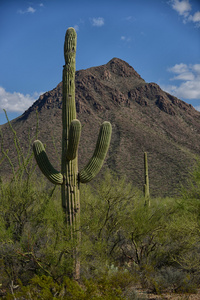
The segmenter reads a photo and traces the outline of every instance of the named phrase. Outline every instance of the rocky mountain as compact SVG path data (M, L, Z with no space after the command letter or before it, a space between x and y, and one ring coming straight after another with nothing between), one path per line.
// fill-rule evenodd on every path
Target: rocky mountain
M99 128L101 123L105 120L112 122L113 131L110 149L103 170L107 167L115 171L120 175L126 175L128 181L141 188L144 182L143 167L143 153L148 152L149 173L150 181L150 191L152 195L160 195L165 196L174 194L180 183L184 183L190 169L194 165L196 157L200 155L200 113L190 105L163 91L157 84L145 82L135 70L127 63L117 58L113 58L107 64L76 72L76 99L77 117L81 122L83 126L79 149L79 170L88 161L92 154L96 143ZM60 170L62 122L61 118L62 100L62 81L54 90L45 93L26 111L19 117L11 122L17 133L24 151L27 151L28 143L28 136L32 137L36 127L36 110L38 111L39 121L39 139L46 144L46 149L51 161L56 168ZM1 126L4 137L4 149L9 148L10 158L15 159L16 155L14 151L12 134L7 123ZM8 168L1 164L0 175L4 176ZM54 145L56 145L58 156L57 154Z

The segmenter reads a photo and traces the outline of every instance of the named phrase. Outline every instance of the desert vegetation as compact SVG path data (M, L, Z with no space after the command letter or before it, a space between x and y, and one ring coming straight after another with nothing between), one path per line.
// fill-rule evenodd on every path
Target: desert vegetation
M76 159L81 127L75 113L75 92L73 82L67 71L75 77L74 62L75 46L71 47L71 41L75 41L74 31L70 28L70 35L66 41L65 48L67 57L63 75L63 129L61 174L54 169L47 158L45 147L38 139L39 126L37 121L35 133L29 132L27 144L29 145L24 151L17 134L9 120L8 121L16 155L10 155L4 143L6 138L1 131L0 184L0 296L5 299L137 299L148 299L148 292L160 295L164 293L174 293L189 294L198 292L200 277L200 164L199 160L192 174L188 176L187 186L179 186L179 194L175 197L150 197L151 178L148 173L147 152L144 156L144 191L139 190L131 180L107 169L101 179L97 177L94 184L82 185L97 175L102 165L110 143L111 127L110 122L104 122L101 128L95 151L90 161L82 171L78 173ZM11 171L4 176L4 159L8 164ZM43 174L52 182L47 182L44 176L36 169L35 158ZM70 63L74 63L70 72ZM143 292L137 292L140 287ZM60 185L62 192L60 196ZM72 103L74 108L72 113Z
M121 178L108 170L104 170L104 177L93 185L81 185L81 222L80 226L81 240L79 247L80 271L80 280L74 281L72 266L74 244L70 237L70 227L66 226L65 217L63 212L59 186L48 183L43 175L39 176L36 172L32 150L24 154L16 133L10 124L11 129L18 159L18 166L13 165L8 152L3 146L3 135L1 147L1 162L5 159L9 161L12 175L9 179L1 177L0 186L0 291L2 298L7 299L148 299L147 291L159 294L168 292L177 293L196 293L199 287L200 277L200 186L200 162L198 162L192 174L188 176L188 185L180 187L179 197L173 198L151 198L150 205L145 205L146 200L143 192L134 187L134 182L129 182L127 178ZM143 294L137 292L138 286L144 290ZM34 137L29 139L30 145L37 135L37 131Z

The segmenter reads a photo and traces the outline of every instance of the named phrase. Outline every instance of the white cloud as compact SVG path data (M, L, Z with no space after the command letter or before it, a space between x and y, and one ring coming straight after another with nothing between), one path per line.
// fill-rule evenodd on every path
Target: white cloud
M28 7L27 12L28 13L33 13L37 10L32 7Z
M195 78L200 76L200 64L192 64L186 65L188 64L179 63L181 64L177 64L172 67L168 68L168 71L172 73L178 74L178 76L184 76L186 74L192 74ZM177 79L181 79L182 81L182 78L175 78ZM193 80L193 78L190 79Z
M42 3L39 4L40 7L44 7L44 4Z
M189 71L188 70L188 66L186 64L180 63L181 64L176 64L175 66L168 68L168 71L178 74L185 72Z
M180 75L174 77L170 79L171 81L176 80L182 80L187 81L185 80L191 81L195 79L195 77L193 73L191 72L185 72L181 74L178 74Z
M195 106L194 108L198 111L200 111L200 106Z
M31 7L29 7L25 10L18 10L18 13L22 14L31 13L35 13L36 12L36 8L35 10L34 8L30 6Z
M188 81L184 82L178 86L171 85L163 87L164 90L173 95L181 99L200 99L200 86L199 81L195 80L193 81Z
M77 31L75 32L79 31L79 25L74 25L74 29Z
M192 22L196 23L197 27L200 27L200 11L197 11L194 15L190 15L188 18L188 21L192 21Z
M131 16L129 16L125 18L127 21L131 21L133 17Z
M200 64L196 64L192 66L192 68L199 76L200 74Z
M180 63L182 64L177 64L174 66L168 69L168 71L174 73L178 75L174 77L169 80L193 80L195 79L195 75L193 73L193 66L187 66L186 64Z
M130 23L132 23L136 21L136 18L131 15L128 16L124 18L121 19L124 20Z
M178 14L185 17L188 16L190 9L191 11L191 6L189 2L189 0L181 0L183 1L176 0L172 0L171 3L172 8L178 12Z
M196 64L192 65L192 64L187 65L187 64L180 63L168 69L169 72L176 74L177 75L169 80L174 81L181 81L180 85L173 85L163 86L162 88L171 94L172 94L182 99L200 99L200 64Z
M193 22L198 27L200 27L200 11L198 11L193 14L191 14L192 7L189 1L190 0L181 0L183 1L175 0L170 0L170 2L169 2L173 9L178 12L179 15L183 17L183 23L185 24L188 22Z
M25 95L21 93L17 92L12 93L8 92L2 87L0 85L0 110L1 110L5 109L6 111L19 112L23 112L27 109L32 105L34 101L38 99L39 95L43 94L35 92L32 96L28 94Z
M131 40L131 38L130 37L122 36L121 35L121 40L125 41L126 42L130 42Z
M92 26L100 27L104 25L105 21L104 22L104 18L100 17L96 18L92 18L91 20Z

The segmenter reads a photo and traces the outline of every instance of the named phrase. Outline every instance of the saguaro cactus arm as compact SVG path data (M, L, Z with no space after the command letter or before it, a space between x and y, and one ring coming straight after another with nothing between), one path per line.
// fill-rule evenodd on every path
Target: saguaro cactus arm
M112 127L110 123L111 122L104 121L100 128L99 134L94 153L88 164L86 166L79 174L79 179L81 183L86 183L92 180L97 174L100 170L102 166L108 150L110 143L111 135L112 131Z
M35 158L39 167L42 172L52 183L61 185L63 182L63 176L61 173L54 169L54 168L51 164L48 158L43 145L39 140L35 140L33 144L33 149Z
M68 160L72 160L75 159L77 154L79 142L80 141L81 129L81 124L79 120L75 119L71 122L70 126L69 133L68 147L66 156Z

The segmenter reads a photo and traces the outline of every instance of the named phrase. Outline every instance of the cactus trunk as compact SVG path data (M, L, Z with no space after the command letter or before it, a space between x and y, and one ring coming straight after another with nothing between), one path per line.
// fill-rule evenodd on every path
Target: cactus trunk
M36 161L43 174L53 183L61 185L61 194L63 210L65 214L67 226L70 228L70 232L74 247L73 248L73 275L75 279L79 279L80 275L79 247L80 241L80 200L79 187L80 183L87 183L93 179L101 169L109 147L112 129L110 122L103 122L100 129L94 153L88 163L79 174L78 171L78 157L77 153L81 131L81 124L76 118L75 91L75 67L76 45L76 33L73 28L69 28L66 33L64 48L65 64L63 70L63 90L62 113L62 149L61 172L58 172L50 163L45 151L43 144L38 140L33 143L33 149Z
M145 180L144 189L145 205L151 206L150 205L150 199L149 184L148 166L147 154L145 151L144 156L144 176Z
M79 279L80 275L79 259L78 250L78 246L80 238L80 197L78 179L78 159L76 154L75 159L68 159L67 155L67 151L69 146L70 126L72 121L76 119L75 92L75 67L76 45L76 32L71 28L66 31L64 48L65 64L63 68L63 87L62 110L62 153L61 172L63 176L63 183L61 187L62 206L65 214L67 223L70 229L73 242L75 243L73 252L73 261L74 265L73 270L74 274L73 275L75 279Z
M67 159L67 151L69 143L69 135L71 122L76 118L75 93L75 67L76 45L76 33L73 29L69 29L66 33L64 49L65 61L63 72L63 89L62 112L62 155L61 172L63 176L63 183L61 187L62 201L62 205L66 215L67 222L71 227L74 226L74 232L79 228L77 228L79 221L80 207L79 192L79 188L77 176L78 174L78 165L77 156L72 160Z

